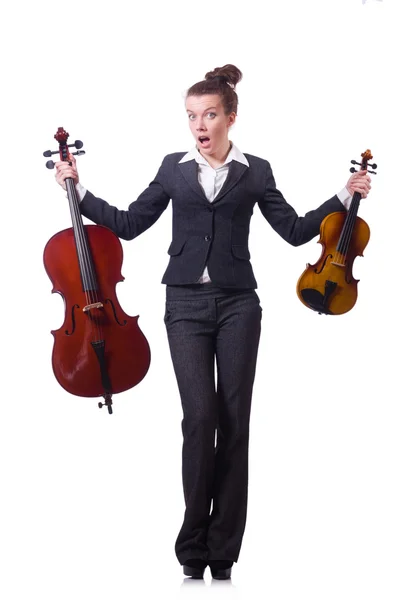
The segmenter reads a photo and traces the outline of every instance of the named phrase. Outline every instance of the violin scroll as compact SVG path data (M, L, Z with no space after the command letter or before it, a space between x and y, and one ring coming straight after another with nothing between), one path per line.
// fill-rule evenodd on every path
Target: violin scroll
M372 165L367 162L373 158L373 157L370 150L369 149L362 153L361 155L363 159L361 163L358 162L354 160L351 160L351 163L356 165L360 165L361 167L360 171L361 170L366 170L370 173L372 174L376 174L376 172L375 171L371 171L367 169L367 165L374 169L378 168L377 167L377 164L373 163ZM357 171L358 170L351 166L350 171L352 173Z

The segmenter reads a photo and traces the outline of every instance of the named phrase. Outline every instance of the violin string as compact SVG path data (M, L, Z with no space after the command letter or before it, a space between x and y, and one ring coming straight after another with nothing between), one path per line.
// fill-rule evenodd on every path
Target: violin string
M347 254L348 248L353 232L354 227L356 222L356 219L361 198L363 198L359 192L354 192L351 204L349 209L347 218L351 216L351 218L349 221L347 229L347 234L345 238L344 245L344 253ZM364 158L362 165L361 170L367 169L367 162Z
M349 227L349 222L351 218L351 212L349 211L346 216L337 248L338 254L338 258L337 262L344 265L344 260L346 253L347 241L347 231Z
M341 264L343 259L343 256L341 252L341 247L343 238L345 223L344 223L339 239L336 246L334 260L337 264Z
M344 234L344 230L345 228L346 222L345 222L340 235L336 248L335 255L335 259L334 259L337 264L342 264L343 262L343 255L342 250Z
M342 256L343 258L343 264L346 264L346 258L348 251L354 227L356 221L356 217L358 210L358 206L359 200L355 193L352 200L350 207L348 211L337 248L336 261L342 264Z
M349 212L349 217L351 216L348 224L345 243L345 254L347 254L348 249L352 236L354 228L356 221L356 217L358 212L359 200L359 195L355 195L359 193L354 193L353 197Z
M353 208L353 212L349 211L348 219L347 217L346 220L346 227L344 239L343 244L343 253L346 257L348 252L354 225L355 219L354 210Z
M343 229L343 238L341 241L341 251L346 259L347 252L350 240L351 232L354 222L355 215L354 214L354 207L351 206L349 211L348 211Z

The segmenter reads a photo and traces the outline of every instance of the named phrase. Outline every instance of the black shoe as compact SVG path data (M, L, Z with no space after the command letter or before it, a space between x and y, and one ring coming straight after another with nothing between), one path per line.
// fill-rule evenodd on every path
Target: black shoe
M219 579L223 580L231 578L231 574L233 563L233 561L217 560L213 560L208 562L211 570L212 577L215 579Z
M200 559L188 559L183 566L183 571L184 575L191 577L195 579L202 579L204 574L205 569L207 564L204 560Z

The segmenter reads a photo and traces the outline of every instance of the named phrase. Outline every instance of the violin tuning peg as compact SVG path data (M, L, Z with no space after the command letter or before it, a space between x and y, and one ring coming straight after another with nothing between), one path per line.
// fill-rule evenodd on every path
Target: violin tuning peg
M357 170L353 167L352 167L348 170L352 173L357 172Z
M377 164L374 163L368 166L372 167L370 168L377 169Z
M46 162L46 167L49 169L53 169L55 167L55 163L51 160Z
M77 156L85 155L85 151L83 150L78 150L78 151L71 153L74 155L79 155Z

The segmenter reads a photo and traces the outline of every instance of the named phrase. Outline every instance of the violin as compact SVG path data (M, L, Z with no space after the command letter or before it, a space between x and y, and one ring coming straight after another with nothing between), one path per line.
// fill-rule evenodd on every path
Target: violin
M43 258L45 269L53 285L52 293L58 293L64 298L65 314L63 325L57 330L50 331L54 337L52 357L52 369L58 382L68 393L82 397L103 397L105 402L98 402L98 407L107 406L108 412L112 414L112 395L131 389L145 377L150 365L150 347L138 324L138 316L131 317L122 310L115 292L116 284L124 280L121 271L123 252L120 240L113 232L104 226L83 224L75 183L72 178L66 178L65 181L71 216L72 226L53 235L45 246ZM59 144L59 150L43 152L46 157L59 152L61 160L70 162L69 148L74 147L78 150L72 154L79 155L86 153L80 150L84 143L77 139L74 144L67 144L69 134L62 128L58 128L55 138ZM45 165L50 169L55 167L51 159Z
M357 215L362 195L355 191L348 211L333 212L324 218L320 227L320 236L318 243L322 244L322 253L318 261L313 265L308 263L305 270L297 282L297 294L302 303L307 307L321 314L339 315L350 311L357 302L357 285L359 280L355 279L352 274L353 263L357 256L362 256L370 237L370 230L368 224ZM368 163L373 157L369 149L361 154L362 162L351 161L352 164L360 165L361 170L368 170L367 166L376 169L377 165ZM357 172L355 168L351 167L350 172ZM376 174L374 170L367 172Z

